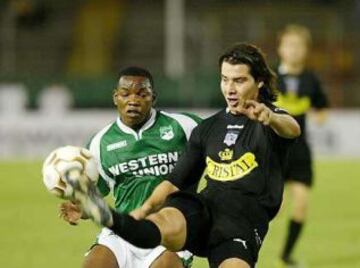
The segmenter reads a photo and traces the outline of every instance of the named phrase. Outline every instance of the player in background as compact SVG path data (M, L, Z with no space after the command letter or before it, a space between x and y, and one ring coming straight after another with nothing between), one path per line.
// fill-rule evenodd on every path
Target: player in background
M321 85L316 75L306 67L306 61L308 56L311 43L311 36L308 29L299 25L289 25L279 34L279 42L278 53L280 57L280 63L277 69L278 81L278 88L280 92L276 105L288 111L298 122L302 130L302 134L292 148L285 173L285 179L288 185L293 203L293 209L288 228L288 232L284 247L281 256L281 266L297 267L295 262L292 258L293 250L299 238L306 219L308 209L309 193L313 180L312 157L306 134L306 120L307 114L312 108L315 113L315 118L318 124L323 123L326 117L325 108L329 105Z
M189 138L192 130L200 120L196 116L163 112L153 109L156 97L152 75L146 70L136 67L129 67L120 72L118 85L113 94L113 101L116 106L119 115L116 121L108 125L96 134L90 141L89 148L92 153L99 162L98 168L100 176L97 186L104 197L111 191L115 200L115 208L118 212L127 213L139 207L150 195L155 187L163 181L173 169ZM148 267L157 268L162 267L175 268L190 265L192 260L192 255L188 252L172 253L161 246L146 250L135 247L113 233L110 229L104 228L99 235L95 244L86 256L83 268L127 268ZM76 224L81 217L86 218L78 205L67 202L61 205L60 214L68 223Z
M280 208L284 186L282 169L287 153L287 148L300 133L300 128L296 121L283 110L271 105L275 98L274 74L268 66L262 53L257 47L249 44L236 44L223 53L219 59L219 65L221 72L221 89L227 103L227 107L199 124L193 131L184 153L168 178L159 184L147 201L130 215L116 212L108 207L104 201L92 190L93 186L85 176L65 179L74 191L74 197L94 221L109 228L138 247L147 248L161 244L173 251L187 249L199 256L208 257L210 267L233 268L254 268L257 261L258 253L268 229L268 224ZM204 171L207 185L200 193L187 192L186 189L199 181Z

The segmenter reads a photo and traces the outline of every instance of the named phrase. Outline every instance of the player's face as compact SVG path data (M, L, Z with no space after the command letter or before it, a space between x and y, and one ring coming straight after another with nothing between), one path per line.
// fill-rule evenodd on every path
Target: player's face
M307 46L306 42L303 37L297 34L293 33L291 33L284 35L281 39L280 46L279 44L278 52L282 62L286 64L296 65L299 64L304 64L306 59L308 48L307 50Z
M245 64L239 64L233 65L227 62L223 62L221 69L221 89L227 103L227 105L231 112L235 113L238 108L243 106L246 100L256 100L259 93L258 84L253 77L250 72L250 68Z
M119 81L118 86L114 93L113 98L121 119L123 123L130 127L136 127L142 125L148 118L150 114L151 108L153 104L153 93L149 79L145 77L137 76L122 76Z

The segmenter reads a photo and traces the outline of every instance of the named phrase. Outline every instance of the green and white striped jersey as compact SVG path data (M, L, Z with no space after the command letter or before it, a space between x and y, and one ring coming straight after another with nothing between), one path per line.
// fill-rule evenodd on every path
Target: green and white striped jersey
M184 147L193 129L201 119L194 115L188 114L168 113L152 109L150 118L137 132L123 124L119 118L114 122L104 128L95 135L90 141L89 148L92 153L98 161L98 168L100 175L98 186L102 194L106 196L111 190L115 199L115 207L117 211L127 213L140 206L147 199L154 189L172 170L184 148Z

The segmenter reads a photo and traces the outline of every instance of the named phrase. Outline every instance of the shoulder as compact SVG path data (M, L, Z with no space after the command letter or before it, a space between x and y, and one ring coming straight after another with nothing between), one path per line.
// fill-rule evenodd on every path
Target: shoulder
M198 116L192 113L184 112L166 112L161 110L157 112L160 114L160 117L165 117L169 118L178 122L192 123L196 123L197 124L203 120Z
M116 122L112 122L101 129L101 130L94 134L88 143L87 147L88 147L90 151L94 154L98 151L101 143L102 138L116 125Z
M264 102L263 104L267 106L269 109L275 113L282 114L288 114L288 112L284 109L279 107L273 103L271 102Z
M198 126L197 129L202 132L209 132L209 131L214 125L215 127L217 122L225 120L226 115L226 111L227 110L223 109L211 116L201 121Z
M189 117L198 123L198 124L204 120L199 116L194 113L186 112L181 112L180 114L184 115L185 116Z
M195 115L191 116L189 114L177 113L171 113L163 111L158 111L159 115L157 120L164 120L164 119L172 121L176 124L183 130L188 140L190 136L192 131L198 124L199 123L195 117ZM200 122L200 118L198 116L199 120Z

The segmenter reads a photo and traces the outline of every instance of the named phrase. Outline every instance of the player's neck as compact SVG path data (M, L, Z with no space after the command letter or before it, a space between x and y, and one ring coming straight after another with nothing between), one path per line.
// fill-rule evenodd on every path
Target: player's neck
M281 70L285 73L291 75L297 75L303 72L305 65L301 63L293 63L295 64L286 63L282 62L280 65Z

